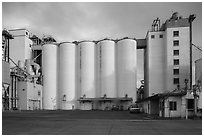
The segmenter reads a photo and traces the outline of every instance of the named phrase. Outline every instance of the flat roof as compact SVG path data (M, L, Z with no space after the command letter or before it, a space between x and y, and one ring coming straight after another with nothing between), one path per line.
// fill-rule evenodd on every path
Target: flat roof
M187 92L185 91L182 91L178 92L174 92L160 93L157 94L146 98L139 101L136 101L136 103L139 103L144 101L157 99L170 96L183 96L187 94Z

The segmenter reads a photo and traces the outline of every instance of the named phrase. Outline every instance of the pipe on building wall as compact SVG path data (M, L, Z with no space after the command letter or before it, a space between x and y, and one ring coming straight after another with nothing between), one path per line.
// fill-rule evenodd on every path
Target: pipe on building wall
M192 23L195 18L196 18L195 14L193 14L189 16L189 20L188 20L190 24L190 89L192 89Z

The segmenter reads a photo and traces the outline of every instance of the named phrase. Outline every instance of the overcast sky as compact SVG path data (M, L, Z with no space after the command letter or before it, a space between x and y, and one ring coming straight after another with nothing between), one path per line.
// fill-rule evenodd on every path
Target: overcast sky
M150 30L153 20L159 17L162 22L171 17L172 13L176 11L184 17L188 17L191 14L196 14L196 18L193 23L193 43L196 45L201 47L202 43L202 3L156 3L139 3L137 2L131 3L79 3L81 2L75 3L30 3L7 3L3 2L2 7L2 22L3 28L11 29L18 28L25 28L34 34L41 38L43 35L51 35L58 41L67 41L90 40L97 40L105 38L118 38L127 37L144 38L148 30ZM141 49L138 53L138 80L143 79L143 53Z

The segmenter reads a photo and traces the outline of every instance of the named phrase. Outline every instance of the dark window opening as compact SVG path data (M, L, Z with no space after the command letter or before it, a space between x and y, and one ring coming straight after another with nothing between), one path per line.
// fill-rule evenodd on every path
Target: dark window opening
M169 104L169 109L172 111L176 111L177 109L177 102L175 101L170 101Z
M179 69L173 69L173 74L175 75L179 75Z
M174 56L178 56L179 54L179 50L174 50L173 53Z
M159 35L159 38L163 38L163 35Z
M179 40L174 40L173 42L173 46L179 46Z
M154 39L155 37L155 35L151 35L151 38Z
M179 84L179 78L174 78L173 81L174 84Z
M174 65L179 65L179 59L174 59Z
M187 99L187 109L194 109L194 99Z
M178 37L179 35L179 31L173 31L173 37Z

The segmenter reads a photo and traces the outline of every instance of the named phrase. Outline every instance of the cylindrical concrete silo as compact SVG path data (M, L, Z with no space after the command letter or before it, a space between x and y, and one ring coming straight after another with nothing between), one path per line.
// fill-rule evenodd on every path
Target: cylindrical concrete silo
M134 102L136 99L136 88L137 80L136 75L137 77L137 54L136 45L136 41L132 39L123 39L117 42L117 85L118 97L124 97L127 95L128 97L132 97Z
M100 45L96 44L95 49L95 90L96 96L97 98L101 97L100 90L101 92L101 84L100 79L101 81L100 76L101 76L100 73Z
M79 77L78 75L79 80L79 84L78 88L80 92L80 97L87 98L94 98L96 97L95 90L95 43L90 41L83 41L78 44L78 57L79 55L78 62L78 67L79 67L78 71ZM79 103L81 111L82 110L92 110L93 108L93 102L87 101L83 101Z
M58 74L59 72L59 81L58 100L60 109L65 110L71 109L75 109L76 97L75 81L76 77L75 73L76 69L75 65L76 61L76 46L74 43L64 42L59 45L59 69Z
M95 98L95 43L90 41L84 41L79 43L80 57L80 77L81 85L80 83L81 91L81 97L83 97L85 95L86 98Z
M114 98L117 97L116 88L116 75L115 58L115 42L111 40L103 40L99 42L98 43L100 55L100 79L101 93L101 97L104 97L106 94L106 97L110 98Z
M57 62L58 50L58 46L53 44L44 44L42 48L42 67L43 73L42 71L43 79L43 109L47 109L51 110L56 109L57 105L56 102L57 102L56 98L57 90L58 92L57 83L58 78L57 69Z

